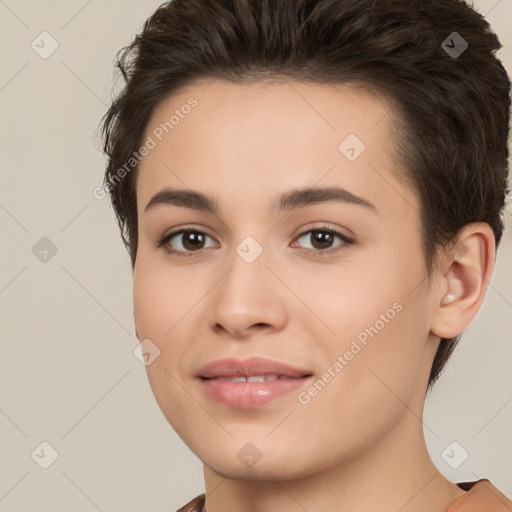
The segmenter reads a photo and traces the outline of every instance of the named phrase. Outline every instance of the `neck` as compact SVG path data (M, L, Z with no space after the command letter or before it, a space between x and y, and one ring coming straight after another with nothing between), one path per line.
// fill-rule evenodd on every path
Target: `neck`
M307 477L298 479L276 478L262 475L259 480L235 479L220 475L208 466L204 466L207 512L270 512L276 510L287 512L306 510L310 512L324 512L331 509L340 512L410 512L442 512L465 492L449 481L437 470L429 456L423 435L422 422L414 413L407 411L401 422L385 438L343 463L327 467Z

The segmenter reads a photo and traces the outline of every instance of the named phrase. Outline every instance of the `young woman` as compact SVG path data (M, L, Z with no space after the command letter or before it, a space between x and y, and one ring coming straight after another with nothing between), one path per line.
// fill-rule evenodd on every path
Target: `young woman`
M109 191L134 272L134 318L152 389L165 418L204 464L205 492L183 507L181 511L309 511L367 512L512 511L512 503L488 479L455 484L444 477L434 465L425 446L422 417L426 391L437 378L462 333L482 305L502 233L508 168L509 79L494 52L501 46L485 20L461 0L175 0L160 6L117 62L127 83L104 118L105 152L109 157L104 186ZM462 445L447 447L458 458Z

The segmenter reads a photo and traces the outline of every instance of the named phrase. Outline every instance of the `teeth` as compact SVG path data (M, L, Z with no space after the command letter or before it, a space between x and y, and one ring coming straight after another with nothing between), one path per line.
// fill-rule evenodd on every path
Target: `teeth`
M219 377L215 379L218 380L230 382L234 383L249 382L265 382L277 380L279 378L285 378L284 376L272 375L260 375L258 376L251 376L247 377L243 376L231 377Z
M265 377L263 376L251 376L247 377L247 382L265 382Z

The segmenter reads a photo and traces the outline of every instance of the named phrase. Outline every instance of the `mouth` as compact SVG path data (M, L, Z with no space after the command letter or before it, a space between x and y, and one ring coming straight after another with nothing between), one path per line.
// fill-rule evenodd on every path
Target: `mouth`
M252 375L250 376L229 376L215 377L204 379L207 380L213 380L229 382L237 383L244 382L269 382L277 380L291 380L303 377L292 377L284 375Z
M310 371L298 368L276 361L260 358L252 358L242 361L231 359L218 360L204 366L197 374L205 394L208 398L231 408L248 409L259 407L264 405L303 386L313 376Z

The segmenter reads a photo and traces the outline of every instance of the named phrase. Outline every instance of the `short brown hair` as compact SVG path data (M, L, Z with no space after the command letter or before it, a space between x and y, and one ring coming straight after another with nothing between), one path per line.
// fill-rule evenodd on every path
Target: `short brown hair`
M467 223L481 221L490 224L498 246L504 228L502 216L507 193L510 80L495 52L502 47L486 20L463 0L172 0L161 5L147 21L132 43L118 52L116 64L126 83L102 120L104 151L108 157L104 186L108 189L122 235L134 269L138 242L135 178L137 167L120 180L116 173L140 146L149 118L157 106L180 88L198 79L217 78L241 82L266 76L329 84L362 83L394 101L400 112L402 139L398 149L406 170L406 177L419 194L422 236L427 272L430 276L438 249L453 241ZM429 378L429 387L434 383L458 341L457 337L441 340Z

